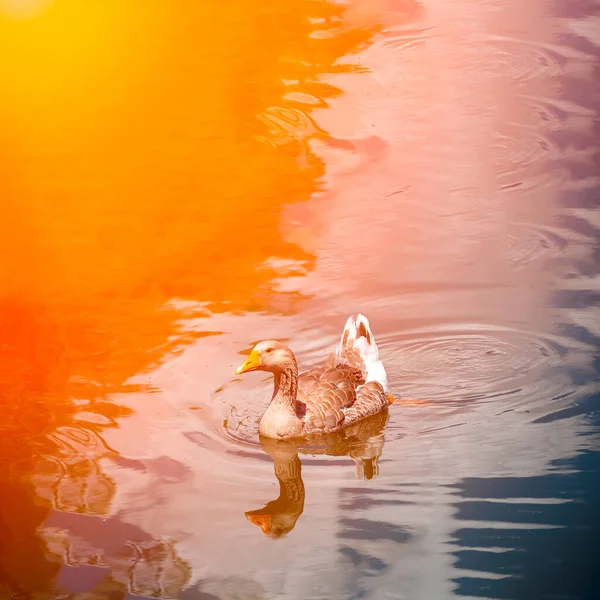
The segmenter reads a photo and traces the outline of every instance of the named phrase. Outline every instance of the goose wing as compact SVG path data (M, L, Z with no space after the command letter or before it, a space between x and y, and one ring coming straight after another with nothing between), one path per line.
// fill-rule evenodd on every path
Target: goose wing
M364 382L364 376L360 369L345 364L315 369L299 376L299 397L306 405L305 428L306 433L329 431L337 429L343 424L345 417L345 409L353 405L357 398L357 387Z

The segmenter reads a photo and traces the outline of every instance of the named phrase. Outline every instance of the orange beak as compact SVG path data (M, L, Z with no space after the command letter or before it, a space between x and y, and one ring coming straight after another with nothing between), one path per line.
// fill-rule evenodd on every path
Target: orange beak
M252 511L245 513L246 518L251 522L256 525L260 527L265 534L269 535L271 531L271 515L262 515L250 514L254 511Z
M237 368L235 372L237 375L251 371L260 369L261 364L260 360L260 356L258 352L253 349L247 359Z

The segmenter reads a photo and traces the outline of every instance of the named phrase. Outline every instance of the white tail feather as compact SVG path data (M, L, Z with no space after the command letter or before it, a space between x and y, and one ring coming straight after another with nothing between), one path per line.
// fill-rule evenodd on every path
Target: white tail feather
M342 359L346 350L354 350L358 351L365 365L366 371L366 381L378 381L387 393L387 377L385 369L382 363L379 359L379 353L377 345L368 320L365 316L358 314L356 318L350 316L347 321L336 353L337 359Z

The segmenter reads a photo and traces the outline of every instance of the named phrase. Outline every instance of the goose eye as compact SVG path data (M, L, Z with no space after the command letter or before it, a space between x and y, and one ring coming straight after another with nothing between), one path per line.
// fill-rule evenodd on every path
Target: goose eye
M267 354L269 354L273 352L273 348L270 348L270 347L265 350L266 355Z

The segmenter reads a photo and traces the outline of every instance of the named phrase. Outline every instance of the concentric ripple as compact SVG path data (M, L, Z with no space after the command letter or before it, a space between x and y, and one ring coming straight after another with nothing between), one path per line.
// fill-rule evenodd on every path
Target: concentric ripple
M508 235L508 243L507 258L518 268L522 268L532 263L542 260L550 260L558 258L561 254L567 243L557 232L533 223L512 223Z
M522 172L534 163L544 163L557 155L558 151L550 139L539 133L535 133L525 128L519 128L513 127L503 135L498 134L492 149L494 158L499 168L499 176L504 177Z
M523 84L535 78L546 76L557 76L562 72L561 59L554 48L525 40L503 36L490 36L486 41L489 48L494 51L492 56L488 56L489 63L486 67L493 72L502 72Z
M238 379L227 384L214 393L214 401L219 404L221 417L209 424L211 429L207 434L226 446L233 449L237 452L242 451L262 454L261 445L258 433L259 421L267 407L272 394L272 378L266 378L258 383L245 381Z
M423 45L433 35L432 28L400 27L383 32L381 44L383 48L387 48L396 50L400 49L404 52L415 47Z
M402 340L395 341L392 360L397 366L390 378L393 389L406 398L423 398L440 403L453 403L465 401L483 401L504 396L516 397L530 404L540 397L549 399L567 390L568 379L563 370L569 350L564 340L532 332L508 328L470 324L459 327L443 327L436 330L421 330L405 334ZM391 349L384 349L387 355Z

